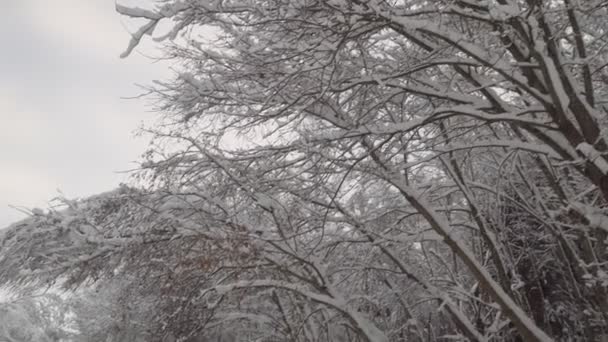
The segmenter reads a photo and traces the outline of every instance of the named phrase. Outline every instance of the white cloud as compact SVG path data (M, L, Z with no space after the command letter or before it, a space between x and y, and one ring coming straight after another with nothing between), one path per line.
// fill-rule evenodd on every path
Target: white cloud
M27 165L12 164L14 165L3 165L0 177L11 179L11 182L0 182L0 191L4 197L10 198L10 200L6 199L4 201L9 204L13 205L38 206L42 205L52 198L48 196L57 193L56 181L43 173L31 168Z
M3 125L0 125L0 144L6 146L5 144L13 145L22 140L34 140L42 134L45 129L44 124L40 121L41 113L33 113L27 108L19 106L19 101L16 94L9 88L5 86L0 86L0 121Z
M145 83L167 75L166 64L153 64L147 59L136 54L125 60L118 57L130 39L120 22L120 16L114 12L114 2L110 0L21 0L17 1L0 1L0 7L7 19L0 22L0 44L4 47L0 58L0 133L0 228L21 217L18 212L8 208L8 204L30 207L41 206L57 195L56 189L60 188L69 196L83 197L111 189L126 177L115 172L131 168L145 146L145 142L132 138L132 132L138 128L140 121L154 115L146 112L143 101L120 99L140 92L133 83Z
M80 49L99 54L117 56L126 45L129 38L128 34L121 24L121 18L114 10L114 2L106 0L56 0L52 2L45 0L21 0L24 6L27 23L37 31L64 41L68 44L76 46Z

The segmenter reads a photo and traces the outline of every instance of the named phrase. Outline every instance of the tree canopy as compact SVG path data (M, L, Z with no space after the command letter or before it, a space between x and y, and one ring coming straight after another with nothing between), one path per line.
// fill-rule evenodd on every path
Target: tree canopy
M145 23L132 36L125 57L148 35L163 43L166 57L175 60L175 78L157 82L149 89L160 117L157 125L146 130L153 138L132 186L82 201L65 201L67 209L41 214L5 232L0 260L0 281L15 284L40 284L57 281L70 288L93 280L128 279L123 302L142 299L153 304L153 339L259 341L510 341L590 340L608 334L608 282L607 237L608 163L606 133L608 90L608 5L601 0L349 0L164 0L145 8L117 5L118 13ZM157 27L170 29L155 35Z

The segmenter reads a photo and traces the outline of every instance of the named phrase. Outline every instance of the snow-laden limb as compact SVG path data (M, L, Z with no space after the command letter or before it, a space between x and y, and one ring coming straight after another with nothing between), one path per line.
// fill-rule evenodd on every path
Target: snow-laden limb
M134 18L143 18L155 21L160 19L164 16L154 11L138 7L127 6L116 3L115 7L116 11L122 15L128 16Z
M395 186L412 205L428 222L435 232L443 238L445 242L461 259L480 283L482 287L486 289L493 298L501 307L505 315L515 324L522 335L527 339L531 341L540 341L544 342L553 341L548 335L537 326L493 278L487 270L479 263L474 255L458 236L453 233L448 221L434 210L432 205L425 200L421 193L407 184L407 181L402 174L394 170L375 151L371 150L369 152L374 160L383 171L383 175L387 182ZM369 149L369 141L362 144Z
M131 39L125 51L120 56L121 58L125 58L129 56L133 50L137 47L144 35L152 36L157 25L165 16L153 10L132 6L126 6L116 2L115 7L116 11L122 15L132 18L137 18L148 19L147 23L139 27L135 32L131 33Z
M119 189L82 200L73 200L61 199L63 205L52 211L26 219L2 231L1 242L4 250L0 255L0 281L19 287L20 285L53 282L58 278L62 278L60 282L67 286L78 285L90 278L97 278L113 274L116 267L122 263L127 253L136 251L146 244L162 244L181 239L185 240L204 239L204 234L200 230L200 224L196 224L186 218L192 211L192 203L184 199L195 199L187 196L166 196L160 193L148 194L129 188L124 187ZM179 224L179 228L171 228L172 222Z
M476 276L481 283L483 287L487 289L494 298L500 305L505 315L509 317L520 330L522 334L531 341L540 341L545 342L554 341L546 333L539 329L523 310L515 303L485 269L482 265L478 263L474 256L461 241L450 233L451 230L449 224L435 212L429 209L431 206L422 199L422 196L402 182L394 183L409 200L429 222L434 229L443 237L445 242L460 256L463 261Z
M150 20L148 23L142 26L135 32L131 33L132 37L126 49L120 56L122 58L128 57L131 53L137 46L141 40L144 35L152 35L156 26L157 26L159 20Z
M601 152L597 151L591 144L585 142L581 142L576 148L584 157L588 161L597 167L603 174L608 176L608 163Z
M445 293L425 279L417 275L391 250L384 246L380 245L379 248L393 262L397 265L398 269L409 277L413 279L423 287L434 298L441 299L444 305L448 308L448 312L453 316L457 324L467 337L474 341L483 342L488 341L488 339L480 333L470 320L462 312L456 303ZM365 233L372 242L375 239L369 233Z
M588 205L580 202L571 202L568 208L564 210L572 209L581 215L587 220L590 227L594 228L598 228L603 230L608 234L608 216L605 211L593 206Z
M388 338L370 321L359 313L353 310L349 307L347 302L343 298L331 296L315 292L301 285L291 283L283 281L273 280L254 280L250 281L241 281L228 284L218 285L206 291L213 290L221 294L236 290L252 288L271 288L288 290L311 300L328 306L344 314L355 322L357 327L367 338L369 342L388 342Z
M513 70L503 59L492 57L489 52L477 45L472 43L464 36L457 32L449 31L444 30L437 24L428 20L419 20L406 17L401 17L393 15L389 15L386 11L378 10L378 14L386 17L386 19L395 24L406 32L411 31L418 31L438 38L445 41L454 46L472 58L486 66L492 68L508 80L530 93L530 95L542 102L548 102L548 98L536 89L527 86L527 82L524 76L517 70Z

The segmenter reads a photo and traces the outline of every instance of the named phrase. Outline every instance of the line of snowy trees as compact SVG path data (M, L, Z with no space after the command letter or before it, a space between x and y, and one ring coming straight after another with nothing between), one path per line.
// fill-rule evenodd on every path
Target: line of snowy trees
M138 188L127 187L83 201L65 201L67 209L37 216L6 231L0 251L0 281L18 286L38 286L56 281L71 289L92 281L123 280L120 304L134 307L128 321L147 316L149 340L300 341L590 341L608 337L608 213L607 101L608 91L608 3L599 0L165 0L145 9L117 5L118 13L145 22L133 37L125 56L148 34L165 43L166 56L175 60L176 78L158 83L149 91L157 104L159 123L148 130L154 139L137 176ZM154 33L156 27L170 28L168 32Z

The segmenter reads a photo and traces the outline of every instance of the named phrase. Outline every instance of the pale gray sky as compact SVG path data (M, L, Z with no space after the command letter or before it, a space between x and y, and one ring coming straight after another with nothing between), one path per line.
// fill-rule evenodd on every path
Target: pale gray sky
M46 207L49 200L56 196L58 188L69 197L82 197L112 189L127 177L117 171L131 169L146 145L145 139L135 139L133 133L143 120L153 120L154 113L150 113L143 100L126 100L121 98L137 95L141 91L135 84L149 84L151 80L165 78L168 74L166 65L155 64L135 51L127 60L118 58L130 39L123 25L127 20L114 13L114 0L5 0L0 2L3 18L0 22L0 201L0 228L25 216L8 206ZM142 47L148 53L155 53L151 48Z

